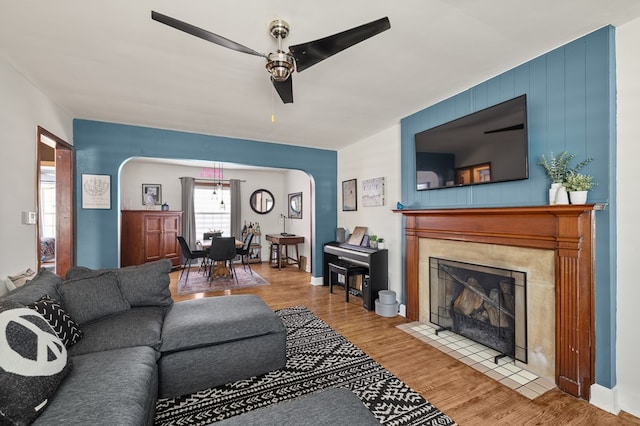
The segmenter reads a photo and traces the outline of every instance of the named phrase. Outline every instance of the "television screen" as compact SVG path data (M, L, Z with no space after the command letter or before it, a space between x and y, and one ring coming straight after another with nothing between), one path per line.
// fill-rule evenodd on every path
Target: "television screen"
M528 175L528 150L526 94L416 134L415 139L415 147L417 190L426 190L527 179Z

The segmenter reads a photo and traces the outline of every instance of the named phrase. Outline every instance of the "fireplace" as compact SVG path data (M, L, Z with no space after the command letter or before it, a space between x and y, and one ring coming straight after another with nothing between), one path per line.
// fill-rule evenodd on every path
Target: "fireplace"
M495 350L501 354L495 359L507 356L527 364L527 329L526 276L524 272L430 257L429 262L429 290L430 322L440 327L440 330L450 330Z
M553 331L553 358L548 360L552 363L555 382L560 389L572 395L589 400L590 387L594 382L595 339L594 328L594 262L595 210L602 209L602 205L555 205L549 206L475 208L419 210L395 210L404 215L405 231L405 304L408 319L419 320L425 304L422 293L429 292L428 279L422 277L429 272L428 259L424 261L424 246L434 242L475 244L471 256L482 256L496 249L502 249L502 254L494 258L499 260L514 251L522 249L547 254L543 256L528 256L532 258L548 258L551 289L542 292L548 306L554 306L548 313L538 312L540 318L547 318ZM528 334L529 366L533 361L532 336ZM534 289L533 276L527 272L527 293ZM529 331L538 329L538 324L529 320ZM457 259L464 262L486 264L474 259ZM506 265L497 265L505 269L524 270ZM431 253L427 256L446 258L450 257Z

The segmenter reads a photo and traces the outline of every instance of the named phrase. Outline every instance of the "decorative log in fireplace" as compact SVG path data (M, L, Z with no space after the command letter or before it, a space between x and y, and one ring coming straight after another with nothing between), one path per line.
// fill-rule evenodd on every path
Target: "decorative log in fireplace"
M603 209L603 205L555 205L549 206L411 210L395 210L405 216L405 299L407 318L418 321L419 305L418 287L419 239L424 238L471 242L553 250L555 254L556 325L556 383L561 390L580 398L589 399L591 386L594 382L594 261L595 253L594 240L595 210Z

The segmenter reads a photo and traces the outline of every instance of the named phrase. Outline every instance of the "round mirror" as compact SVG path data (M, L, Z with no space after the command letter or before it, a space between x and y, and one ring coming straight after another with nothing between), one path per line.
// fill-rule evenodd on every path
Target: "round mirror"
M273 210L275 204L273 194L269 191L265 189L258 189L251 194L250 201L251 208L258 214L264 214L268 213Z

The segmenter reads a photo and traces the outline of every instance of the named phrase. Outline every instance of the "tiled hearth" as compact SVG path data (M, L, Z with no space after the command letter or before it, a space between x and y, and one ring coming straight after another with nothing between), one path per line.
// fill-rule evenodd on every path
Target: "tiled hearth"
M556 387L552 381L538 376L517 366L511 358L501 358L496 365L494 358L500 354L496 351L450 331L440 331L437 336L433 325L417 322L398 325L398 328L456 359L470 366L476 370L518 392L529 399L533 399Z

